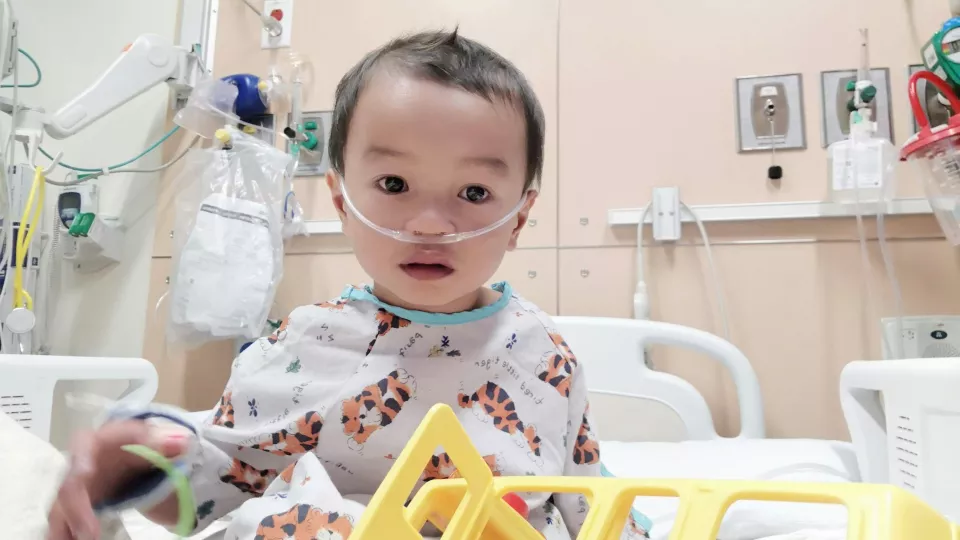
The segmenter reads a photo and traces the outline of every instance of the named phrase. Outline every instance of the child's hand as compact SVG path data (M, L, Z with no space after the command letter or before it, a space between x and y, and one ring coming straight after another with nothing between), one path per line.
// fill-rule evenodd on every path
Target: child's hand
M95 540L100 538L100 527L92 506L116 494L127 482L152 469L151 465L141 458L124 451L122 447L129 444L145 445L172 459L188 450L189 434L180 428L173 430L139 421L118 421L106 424L98 430L81 434L75 437L71 445L70 466L50 512L47 540Z

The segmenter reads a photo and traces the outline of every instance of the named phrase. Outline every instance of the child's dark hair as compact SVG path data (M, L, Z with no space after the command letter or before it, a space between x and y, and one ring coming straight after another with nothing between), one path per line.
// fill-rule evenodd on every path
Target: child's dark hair
M536 186L541 176L543 164L545 121L540 103L522 73L510 62L486 46L458 35L456 28L453 32L425 32L397 39L368 54L343 77L337 87L329 147L329 153L332 166L339 174L344 175L344 153L351 119L365 85L376 70L387 63L413 76L464 90L490 100L499 99L515 105L522 110L526 124L527 154L526 189Z

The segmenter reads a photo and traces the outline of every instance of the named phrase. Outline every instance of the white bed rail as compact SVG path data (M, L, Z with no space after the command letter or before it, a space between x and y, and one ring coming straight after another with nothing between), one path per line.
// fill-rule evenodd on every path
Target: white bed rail
M593 392L652 400L671 408L680 418L686 429L686 438L690 440L706 440L718 438L709 407L701 394L688 382L674 375L653 370L647 367L643 360L644 347L657 344L683 348L701 353L717 361L728 370L735 385L739 403L741 430L737 438L765 438L765 430L762 398L758 379L748 359L738 348L720 337L701 330L663 322L644 320L592 317L552 317L558 330L581 361L586 362L589 390Z
M913 492L954 522L960 522L960 358L942 358L887 361L860 361L847 364L841 375L841 404L856 451L861 478L867 483L890 483Z
M146 404L153 400L158 388L158 375L153 365L148 360L133 358L73 357L18 355L0 355L0 412L5 413L30 432L45 441L50 441L50 429L55 387L58 381L129 381L129 388L118 399L137 404Z

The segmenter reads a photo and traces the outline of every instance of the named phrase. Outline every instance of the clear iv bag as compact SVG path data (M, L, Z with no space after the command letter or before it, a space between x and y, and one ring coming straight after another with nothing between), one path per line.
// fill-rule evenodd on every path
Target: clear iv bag
M887 139L862 135L854 136L832 143L828 149L830 182L828 189L832 201L843 204L874 204L891 200L896 192L895 171L899 151Z
M194 150L185 157L185 165L178 178L175 214L173 266L168 299L169 313L167 335L169 341L191 347L215 340L259 337L266 320L282 275L283 253L283 207L286 186L293 169L293 158L258 139L228 127L232 147Z

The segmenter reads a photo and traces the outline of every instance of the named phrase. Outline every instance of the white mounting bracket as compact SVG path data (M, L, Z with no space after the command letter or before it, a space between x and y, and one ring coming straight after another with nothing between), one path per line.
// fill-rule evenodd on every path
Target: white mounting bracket
M680 240L682 235L680 197L678 187L659 187L653 189L652 203L653 235L654 240L658 242L674 242Z

